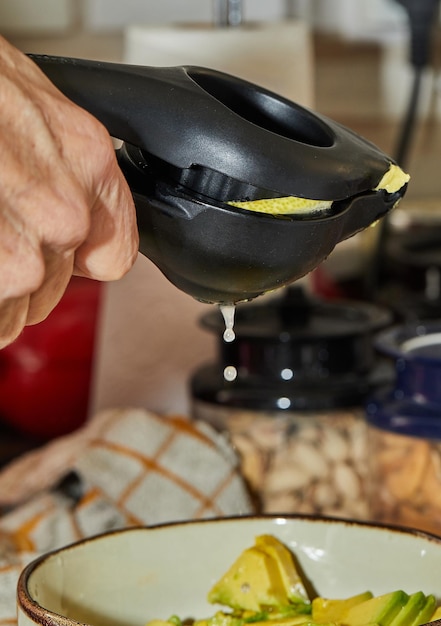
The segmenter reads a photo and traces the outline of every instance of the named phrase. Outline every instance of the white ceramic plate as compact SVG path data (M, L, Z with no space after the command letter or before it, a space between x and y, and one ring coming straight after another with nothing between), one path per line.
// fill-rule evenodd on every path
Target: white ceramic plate
M202 617L213 613L215 608L207 603L206 596L211 585L226 571L243 549L252 545L256 535L268 533L280 538L295 554L309 579L320 594L330 597L346 597L369 589L375 594L401 589L408 592L420 590L441 597L441 540L427 534L352 522L291 516L287 517L265 517L213 520L118 531L81 542L43 557L26 568L20 579L18 588L19 626L51 625L72 626L73 621L102 626L142 626L151 618L167 618L174 614L184 617Z

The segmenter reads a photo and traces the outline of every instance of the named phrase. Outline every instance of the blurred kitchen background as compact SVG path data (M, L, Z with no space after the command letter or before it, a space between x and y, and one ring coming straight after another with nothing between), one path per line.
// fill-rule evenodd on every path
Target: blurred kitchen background
M207 0L41 0L2 0L0 7L0 32L23 51L136 63L166 65L194 64L215 66L261 83L354 129L394 157L408 104L414 71L409 61L409 18L401 2L392 0L243 0L239 26L220 24L218 10L221 4ZM200 327L199 318L213 308L194 302L169 284L147 260L141 257L127 277L112 285L72 285L72 302L46 320L37 338L26 333L20 344L0 352L0 462L4 463L26 449L75 428L96 411L113 406L142 406L160 413L190 414L189 378L199 365L216 357L216 338ZM438 19L434 23L428 65L424 68L415 125L405 166L413 178L403 208L397 217L396 229L417 218L436 231L441 214L441 180L440 93ZM320 295L371 296L357 283L374 245L367 236L342 244L320 271L303 283L307 292L316 290ZM432 255L417 276L416 300L428 298L433 305L422 314L438 317L439 281L437 238ZM66 342L62 332L72 334L72 310L88 301L88 319L73 322L76 342ZM44 386L39 378L32 382L28 367L30 360L35 373L39 362L47 375ZM396 265L403 278L412 268L403 261ZM84 335L86 347L81 355L75 353ZM433 270L427 285L427 265ZM53 345L65 347L54 355ZM49 343L45 333L56 337Z

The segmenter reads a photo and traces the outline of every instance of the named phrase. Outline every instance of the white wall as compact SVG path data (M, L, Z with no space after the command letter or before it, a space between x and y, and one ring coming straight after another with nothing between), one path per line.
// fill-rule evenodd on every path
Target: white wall
M138 23L152 24L159 23L212 21L214 17L214 0L162 0L158 2L153 0L0 0L0 32L7 33L33 34L59 32L76 26L81 21L86 29L94 31L115 30L123 28L129 24ZM244 0L244 20L256 21L282 19L286 14L287 0Z
M394 0L289 0L290 12L294 15L307 19L319 30L336 33L348 38L357 39L384 41L401 35L406 23L406 15L402 6Z
M105 29L118 28L133 23L143 23L147 24L177 22L211 22L214 17L214 9L213 0L162 0L158 2L154 0L128 0L111 2L107 0L87 0L85 4L84 15L86 27L94 29ZM249 20L273 20L280 19L286 14L286 5L285 0L244 0L244 19Z
M69 28L74 24L76 11L75 3L70 0L0 0L0 29L3 34L9 33L32 34L41 32L45 33L63 31Z
M148 24L178 22L211 21L214 15L214 0L127 0L0 0L0 32L40 33L66 30L79 23L80 19L88 30L97 31L121 29L130 24ZM345 36L355 38L390 38L391 34L404 23L404 11L394 0L243 0L245 21L278 20L287 15L306 19L319 29L339 33Z

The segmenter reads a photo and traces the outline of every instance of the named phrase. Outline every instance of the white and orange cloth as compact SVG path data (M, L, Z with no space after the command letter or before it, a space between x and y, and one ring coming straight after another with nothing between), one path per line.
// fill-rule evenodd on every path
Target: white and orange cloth
M92 535L126 526L155 524L172 521L248 514L253 512L252 503L241 475L239 461L226 440L206 425L179 417L161 417L141 409L117 409L100 412L80 430L21 457L0 472L0 507L9 511L0 516L0 626L15 626L15 590L18 577L25 564L40 554Z

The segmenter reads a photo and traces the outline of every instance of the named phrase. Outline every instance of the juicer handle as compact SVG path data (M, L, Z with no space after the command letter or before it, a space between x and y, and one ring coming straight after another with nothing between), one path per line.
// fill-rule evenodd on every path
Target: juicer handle
M336 200L345 199L374 188L390 166L390 159L378 148L337 123L248 81L211 69L190 66L154 67L40 55L28 55L69 99L87 110L102 122L112 136L137 147L179 171L173 173L174 179L197 192L210 186L209 196L220 201L267 198L281 196L297 196L319 200ZM232 181L240 183L227 198L222 197L226 190L231 192Z

